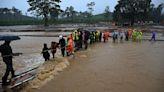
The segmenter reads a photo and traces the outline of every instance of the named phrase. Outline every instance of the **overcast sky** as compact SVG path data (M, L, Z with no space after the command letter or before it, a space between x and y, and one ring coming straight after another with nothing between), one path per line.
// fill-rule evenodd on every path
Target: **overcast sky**
M103 13L106 6L110 6L110 10L113 11L115 6L116 5L118 0L62 0L62 2L60 4L62 9L65 10L65 8L69 6L73 6L74 7L76 11L86 11L87 9L86 4L89 2L94 1L96 5L94 6L94 10L93 14L96 14ZM23 12L24 15L26 11L27 13L27 9L29 8L28 2L27 4L27 0L0 0L0 7L5 7L12 8L10 7L14 6L19 9ZM164 3L164 0L152 0L152 4L153 2L156 6L160 4L160 3Z

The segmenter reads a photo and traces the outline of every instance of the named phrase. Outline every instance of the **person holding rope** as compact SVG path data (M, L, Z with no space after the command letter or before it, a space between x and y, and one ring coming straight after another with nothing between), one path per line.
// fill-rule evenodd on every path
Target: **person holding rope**
M62 55L64 58L65 54L65 50L66 42L62 35L60 35L59 38L59 43L61 50Z
M14 78L15 76L15 72L13 68L12 57L13 59L13 54L12 49L10 45L10 42L12 41L5 41L5 43L0 46L0 50L3 60L3 61L6 65L6 71L3 77L2 78L2 86L8 85L9 83L7 81L8 77L11 71L12 76L10 77Z
M59 45L60 44L54 41L52 41L51 44L51 49L50 47L53 58L55 58L55 54Z
M44 46L42 51L43 57L45 60L46 61L50 60L50 55L48 51L50 49L48 48L46 43L44 43Z

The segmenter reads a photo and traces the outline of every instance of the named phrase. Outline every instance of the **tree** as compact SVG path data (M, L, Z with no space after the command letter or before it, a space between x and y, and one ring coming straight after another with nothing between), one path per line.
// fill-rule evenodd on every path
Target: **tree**
M152 22L158 23L163 20L161 19L163 18L162 15L162 9L164 8L164 4L162 3L160 4L159 4L156 8L154 4L151 4L149 14L149 18L148 16L149 20L150 21L154 21Z
M103 11L105 12L104 15L105 18L108 19L110 15L110 10L109 6L106 6L105 10Z
M22 14L20 10L15 8L16 7L12 7L12 10L11 8L13 15L22 15Z
M115 6L114 14L113 15L114 21L122 23L126 22L130 22L131 26L135 25L134 24L134 22L139 21L146 21L150 10L151 0L121 0L117 2L119 3Z
M50 12L51 19L55 19L53 20L58 19L59 14L63 12L63 10L54 8L52 8Z
M75 11L73 6L70 6L69 9L70 16L73 22L73 18L76 12L77 11Z
M44 18L43 17L44 21L44 26L48 26L47 21L48 23L48 15L49 15L51 11L53 11L58 10L56 11L60 10L60 5L58 4L62 1L58 0L28 0L27 2L29 3L30 7L28 10L28 11L32 11L32 13L37 14L39 16L43 16Z
M68 19L70 16L69 7L66 7L65 11L64 12L64 16L65 14Z
M73 17L77 14L77 11L75 11L73 6L69 6L71 7L67 7L64 12L63 16L66 16L67 18L71 18L72 22L73 21Z
M91 3L87 3L88 11L89 14L88 17L91 17L94 10L93 7L95 6L95 2L89 2Z
M18 9L14 7L11 8L13 9L4 8L0 8L0 14L7 15L22 15L22 12Z
M162 19L162 10L164 6L164 4L162 2L158 7L154 9L154 14L155 14L154 18L155 18L157 23L159 23Z

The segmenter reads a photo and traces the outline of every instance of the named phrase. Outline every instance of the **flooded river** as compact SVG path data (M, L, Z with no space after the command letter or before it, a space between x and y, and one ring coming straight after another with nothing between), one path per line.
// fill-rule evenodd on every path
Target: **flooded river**
M36 67L40 65L44 62L44 58L43 60L41 52L42 50L44 42L45 43L47 43L50 48L50 45L51 41L57 41L58 43L58 37L21 37L21 40L13 41L11 42L11 46L13 50L13 52L19 52L24 53L20 56L17 56L13 58L14 68L15 69L17 74L21 72L25 71L32 68ZM0 77L2 76L4 71L5 71L5 66L2 60L2 57L0 57ZM0 44L4 43L1 40Z
M154 42L144 41L140 43L133 42L129 42L119 43L113 44L110 40L110 42L105 44L103 43L98 43L90 46L88 50L86 51L82 51L78 52L75 54L75 58L71 61L71 67L67 69L58 76L44 86L39 89L32 91L35 92L46 92L44 91L53 92L164 92L164 56L163 58L164 52L164 43L162 42Z
M52 92L164 92L164 56L163 58L164 52L164 41L150 42L146 40L139 43L130 41L121 43L112 43L111 38L108 43L97 43L89 46L88 50L76 52L75 57L70 60L72 66L68 68L63 72L57 76L51 81L39 89L33 90L33 92L47 92L45 91ZM29 36L21 36L21 40L11 42L11 45L13 49L13 52L22 52L23 55L13 58L14 66L16 73L18 73L37 66L41 65L44 61L41 54L41 51L44 43L46 43L50 46L51 41L58 41L58 37L47 37L47 36L51 35L53 36L58 34L54 33L46 33L42 32L38 34L43 35L47 34L46 37L38 37L30 36L31 35L38 35L37 33L24 33L24 35L29 35ZM0 78L5 70L4 64L0 56ZM11 33L13 34L21 35L23 33L17 32ZM57 55L60 56L60 52L59 49ZM1 45L4 42L0 42ZM62 34L67 34L66 32Z

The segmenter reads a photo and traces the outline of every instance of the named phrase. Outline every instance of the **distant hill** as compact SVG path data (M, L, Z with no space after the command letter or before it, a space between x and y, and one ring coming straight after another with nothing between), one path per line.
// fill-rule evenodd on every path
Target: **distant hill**
M43 24L43 20L38 19L36 18L23 15L17 14L19 15L9 14L0 14L0 26L15 25L32 25ZM94 15L90 18L88 18L81 16L75 16L74 15L73 20L72 22L72 18L61 18L57 20L49 20L49 24L53 24L68 23L95 23L105 21L111 21L112 19L112 14L113 13L109 14L108 18L106 18L104 13L100 14Z
M100 14L94 15L90 18L89 18L79 15L80 16L75 16L73 17L73 21L72 20L72 18L71 17L67 18L61 18L58 20L63 21L68 23L71 22L79 22L82 23L80 22L84 23L82 22L86 23L90 22L95 23L105 21L110 21L114 18L112 18L112 13L110 13L108 17L107 16L106 18L104 13Z
M0 14L0 21L15 21L28 20L36 20L36 18L23 15L13 15L9 14L11 15L7 14Z
M1 26L5 25L3 26L11 25L20 25L33 24L37 24L33 22L39 21L37 19L32 17L26 16L22 14L21 10L18 9L13 6L12 8L0 8L0 26Z
M106 20L112 20L112 13L109 14L108 19L105 17L105 13L100 14L94 15L93 14L93 19Z
M7 14L0 14L0 26L15 25L25 25L34 24L38 24L38 23L42 21L37 19L36 18L23 15L15 15L9 14L11 15Z

